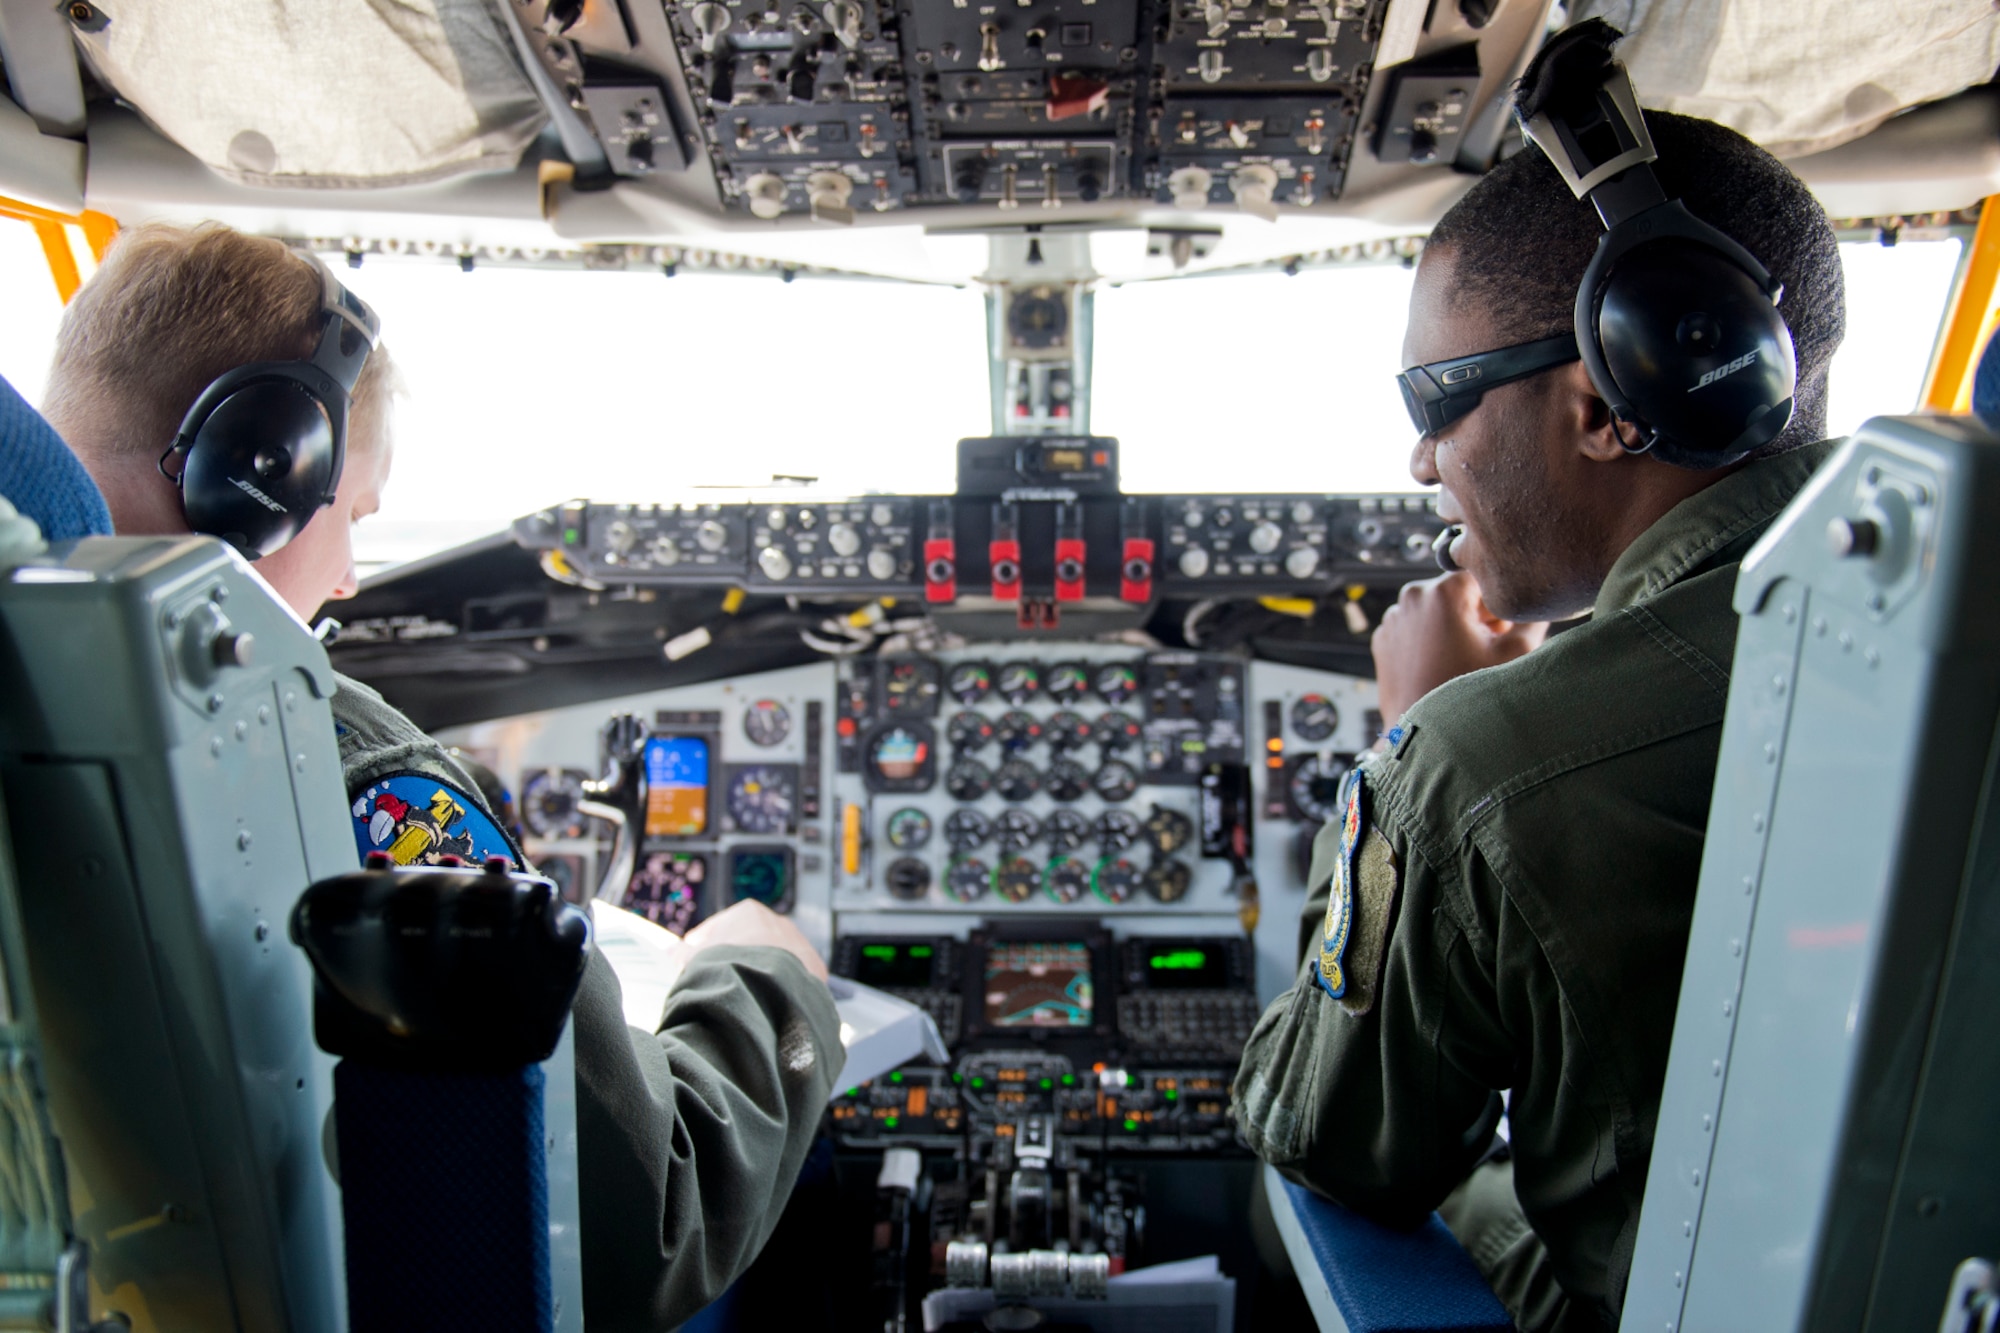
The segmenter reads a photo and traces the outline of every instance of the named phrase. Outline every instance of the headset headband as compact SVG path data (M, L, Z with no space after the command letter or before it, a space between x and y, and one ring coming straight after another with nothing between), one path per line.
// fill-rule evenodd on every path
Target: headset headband
M372 308L340 282L332 270L318 255L306 250L295 251L316 269L321 279L323 331L311 361L340 383L344 391L351 395L368 356L380 343L380 320Z

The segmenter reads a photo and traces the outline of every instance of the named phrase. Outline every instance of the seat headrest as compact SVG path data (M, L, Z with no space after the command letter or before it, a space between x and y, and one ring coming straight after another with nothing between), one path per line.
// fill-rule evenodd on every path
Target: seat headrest
M1972 411L1992 432L2000 433L2000 331L1996 333L1989 341L1976 368L1971 401Z
M0 494L10 501L18 512L35 520L47 541L56 542L90 536L110 536L113 530L108 507L95 482L52 426L4 380L0 377Z

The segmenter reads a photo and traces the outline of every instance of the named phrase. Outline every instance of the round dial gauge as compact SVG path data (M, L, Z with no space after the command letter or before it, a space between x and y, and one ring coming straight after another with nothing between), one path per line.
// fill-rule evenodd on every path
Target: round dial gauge
M947 729L948 738L955 751L963 754L978 752L993 740L995 733L992 723L980 714L967 710L952 716Z
M947 871L945 882L946 891L954 899L961 902L971 902L985 895L991 883L991 873L985 862L975 857L960 857L952 862Z
M922 657L890 661L883 675L883 701L886 712L924 715L934 714L939 690L939 666L934 662Z
M1000 665L996 675L996 685L1003 698L1016 705L1028 703L1039 697L1041 690L1040 668L1031 662L1011 662Z
M1289 779L1289 791L1294 806L1301 818L1314 823L1324 823L1333 818L1338 810L1344 781L1351 767L1351 756L1333 753L1310 754L1301 758Z
M993 825L996 840L999 846L1010 851L1023 850L1034 842L1040 833L1039 823L1035 816L1024 810L1010 808L999 815Z
M1060 903L1072 903L1078 901L1089 890L1091 877L1089 868L1081 861L1068 857L1059 857L1050 861L1045 874L1045 889L1049 897Z
M766 748L773 747L783 742L790 733L791 717L783 704L773 699L762 699L751 704L743 715L743 729L746 736L754 745Z
M1016 709L1003 713L995 728L995 733L1002 747L1010 751L1019 751L1030 747L1040 740L1042 733L1042 725L1039 720L1024 711Z
M704 855L684 852L655 852L642 857L630 880L622 906L675 933L684 933L699 919L701 890L707 876L708 862Z
M1059 703L1070 703L1083 699L1092 687L1088 667L1078 662L1065 662L1053 665L1049 670L1046 685L1049 697Z
M1149 894L1162 903L1174 903L1185 896L1191 884L1192 872L1186 864L1178 860L1168 859L1151 865L1144 873L1144 885Z
M1074 711L1064 710L1056 713L1047 719L1044 728L1045 734L1052 749L1058 752L1076 749L1090 743L1093 738L1093 728L1086 719Z
M968 706L975 705L985 700L993 691L993 679L988 667L981 663L962 663L952 668L947 679L947 688L952 697L960 703Z
M1016 802L1027 800L1040 789L1041 779L1034 767L1023 760L1013 759L1002 765L994 779L994 787L1005 800Z
M1163 856L1170 854L1188 843L1193 833L1192 821L1178 812L1155 806L1143 825L1145 840L1154 850Z
M731 777L725 799L725 812L736 831L758 834L781 834L791 829L796 801L796 775L789 766L757 764L744 766Z
M585 831L587 819L577 807L585 798L582 784L586 775L576 770L548 769L530 775L523 784L520 807L522 818L529 831L543 838L580 837Z
M1095 893L1109 903L1123 903L1132 898L1142 886L1143 873L1135 863L1125 857L1107 855L1098 861L1092 873L1092 886Z
M993 873L993 887L1000 896L1009 902L1020 903L1032 898L1041 885L1041 872L1033 862L1019 855L1011 855L1002 859Z
M992 775L985 765L975 760L959 759L953 763L946 775L945 784L948 794L954 799L960 801L974 801L985 795L991 788Z
M920 809L906 807L895 811L889 817L885 826L885 836L891 846L900 850L916 850L926 845L932 834L933 827L931 817Z
M1061 808L1054 811L1045 819L1042 832L1044 837L1053 849L1060 852L1073 850L1081 846L1089 837L1091 827L1089 821L1073 809Z
M1293 729L1298 736L1307 741L1318 742L1330 737L1339 725L1340 715L1337 706L1323 695L1313 693L1302 696L1293 703L1290 714Z
M1094 831L1099 842L1109 852L1121 851L1131 846L1141 835L1142 827L1137 817L1127 810L1114 810L1103 812L1095 822Z
M945 819L944 834L947 843L954 852L961 853L973 850L983 845L991 835L991 823L985 815L976 810L955 810Z
M1138 742L1143 733L1142 725L1130 714L1113 709L1100 715L1093 726L1093 738L1107 755L1120 751Z
M1045 781L1045 789L1052 798L1059 802L1070 802L1078 799L1093 786L1091 775L1079 764L1069 759L1059 759L1050 766Z
M933 779L933 756L934 734L928 724L911 722L886 724L877 728L868 739L867 764L873 790L926 790Z
M1119 760L1107 760L1091 779L1092 790L1104 801L1113 803L1122 802L1135 794L1139 784L1138 773L1128 764Z
M1137 694L1139 681L1136 670L1128 664L1114 663L1099 668L1092 681L1096 692L1105 703L1115 706L1125 703Z
M913 901L922 899L927 895L931 881L931 869L921 860L914 857L902 857L891 863L885 871L885 884L892 896L902 901Z

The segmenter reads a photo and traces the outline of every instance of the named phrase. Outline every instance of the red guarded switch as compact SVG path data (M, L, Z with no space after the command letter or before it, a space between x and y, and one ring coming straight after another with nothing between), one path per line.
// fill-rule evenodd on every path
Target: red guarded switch
M1124 540L1121 564L1121 600L1132 603L1147 603L1151 597L1155 552L1155 543L1149 538L1128 537Z
M1057 602L1082 600L1085 592L1086 547L1083 535L1082 509L1076 503L1061 505L1057 513L1055 551L1055 598Z
M934 603L950 602L956 599L955 541L949 538L927 540L924 547L925 591L927 601Z
M1014 538L989 542L989 553L992 597L1002 601L1016 601L1020 596L1022 571L1020 545Z

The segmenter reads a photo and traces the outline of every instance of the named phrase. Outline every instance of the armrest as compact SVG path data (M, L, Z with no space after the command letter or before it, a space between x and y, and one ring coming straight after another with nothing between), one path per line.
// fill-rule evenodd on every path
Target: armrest
M1511 1318L1486 1284L1472 1260L1435 1213L1415 1231L1405 1232L1382 1226L1294 1184L1266 1164L1264 1181L1273 1217L1322 1333L1514 1333Z

